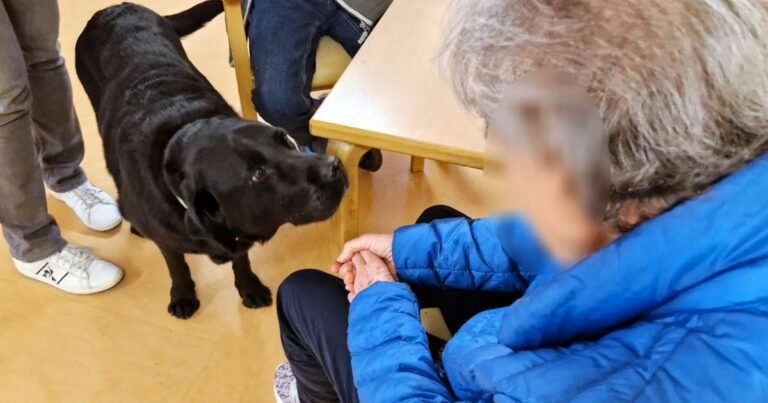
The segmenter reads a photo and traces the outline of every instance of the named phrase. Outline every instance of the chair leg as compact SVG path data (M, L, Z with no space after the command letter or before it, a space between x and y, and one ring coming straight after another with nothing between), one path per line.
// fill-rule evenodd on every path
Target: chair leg
M419 173L423 172L424 166L424 158L419 157L411 156L410 169L411 173Z
M245 31L240 0L224 0L224 6L227 32L232 58L234 64L239 95L241 106L241 114L244 119L249 120L258 120L257 112L251 100L251 93L254 87L253 78L251 71L249 51Z
M358 193L359 189L358 182L359 170L358 166L362 156L370 149L352 144L334 140L330 140L328 144L327 153L338 158L345 168L347 173L349 186L337 212L332 219L333 226L338 230L338 237L339 245L359 235L359 229L358 224L359 218Z

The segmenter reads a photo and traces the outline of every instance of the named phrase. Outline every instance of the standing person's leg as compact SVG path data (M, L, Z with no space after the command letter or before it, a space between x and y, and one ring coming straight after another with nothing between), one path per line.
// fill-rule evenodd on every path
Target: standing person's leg
M4 0L26 61L32 100L32 117L37 150L43 173L43 178L50 189L60 193L70 191L86 182L86 177L80 166L84 153L84 146L79 124L74 109L71 84L64 60L59 51L59 13L57 0L39 0L31 2L22 0Z
M106 231L120 224L122 220L114 200L105 193L89 183L80 165L84 152L83 140L73 103L72 87L64 61L60 54L58 41L59 27L59 13L57 0L39 0L32 2L21 0L3 0L26 64L29 87L32 97L32 112L33 130L37 152L37 159L42 167L43 179L53 193L54 197L65 202L89 228L99 231Z
M3 50L3 56L0 60L0 222L14 258L28 262L36 261L56 253L66 245L52 217L48 214L41 171L36 156L32 130L32 96L28 83L26 67L22 50L5 6L6 0L0 0L0 46Z
M297 381L299 399L303 402L358 402L351 366L351 358L347 345L347 333L349 306L346 290L342 280L330 274L315 270L303 270L294 273L284 280L277 293L277 310L283 347Z
M90 250L69 246L61 237L58 228L47 210L42 174L35 147L33 128L34 110L39 100L34 100L27 75L28 64L24 59L29 57L28 49L20 44L20 38L17 34L19 25L31 23L28 19L16 20L18 12L35 11L42 1L29 5L22 1L0 0L0 46L3 50L3 56L0 60L0 223L11 250L17 270L24 275L65 291L77 294L88 294L103 291L112 287L122 279L123 273L118 267L93 255ZM34 21L44 27L40 29L45 32L45 24L54 21ZM8 7L12 2L16 8ZM55 1L47 5L56 6ZM10 14L11 9L17 14ZM71 109L71 98L68 104Z

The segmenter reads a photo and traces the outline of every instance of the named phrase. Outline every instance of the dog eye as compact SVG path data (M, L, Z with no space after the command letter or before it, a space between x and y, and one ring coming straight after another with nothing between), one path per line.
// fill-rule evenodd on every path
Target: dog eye
M261 181L266 175L267 173L265 169L261 167L258 167L254 172L251 178L251 183L257 183Z

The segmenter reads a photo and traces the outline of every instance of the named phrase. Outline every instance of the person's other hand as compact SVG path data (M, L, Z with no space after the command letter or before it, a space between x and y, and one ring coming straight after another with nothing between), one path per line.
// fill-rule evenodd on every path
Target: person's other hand
M334 268L333 270L337 272L344 282L346 290L351 293L355 290L354 286L355 278L355 268L351 261L345 263L338 266L338 269Z
M351 259L354 272L353 287L348 296L350 302L362 291L376 282L380 281L389 282L397 281L393 275L392 275L386 262L376 255L365 249L360 252L352 255Z
M340 274L341 269L345 263L350 263L354 255L362 251L368 251L377 256L385 262L391 273L394 277L396 274L392 254L393 234L366 234L347 242L344 246L341 253L336 260L332 267L333 271Z

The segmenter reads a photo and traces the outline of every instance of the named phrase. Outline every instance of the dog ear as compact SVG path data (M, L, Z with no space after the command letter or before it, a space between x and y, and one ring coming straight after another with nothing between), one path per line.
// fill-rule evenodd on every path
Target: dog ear
M226 220L220 204L216 198L211 193L205 189L199 189L194 194L187 210L187 216L190 222L194 223L198 229L209 230L215 228L226 226Z
M200 188L187 194L187 212L185 218L185 225L189 236L196 239L212 239L227 251L234 251L236 246L236 240L227 227L226 218L223 208L213 194L204 188Z

